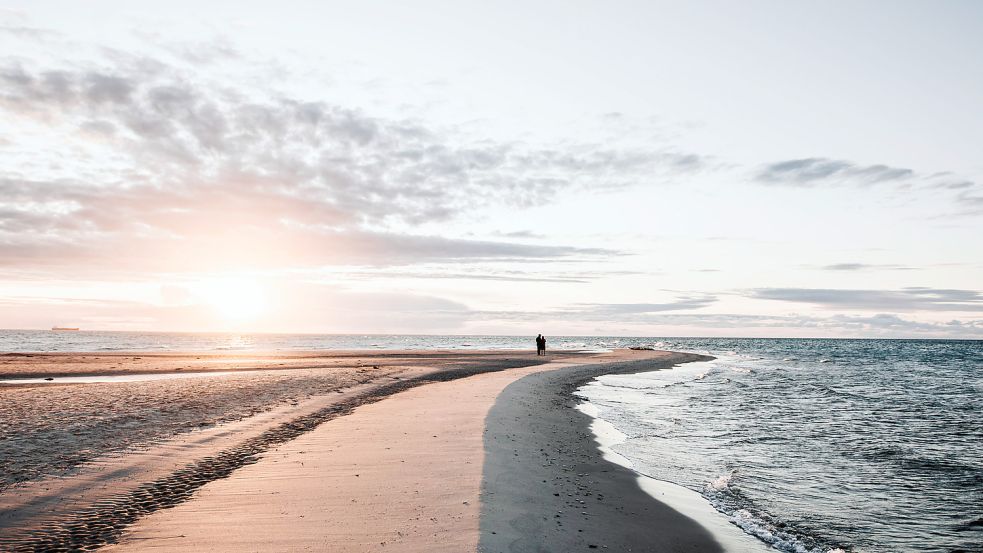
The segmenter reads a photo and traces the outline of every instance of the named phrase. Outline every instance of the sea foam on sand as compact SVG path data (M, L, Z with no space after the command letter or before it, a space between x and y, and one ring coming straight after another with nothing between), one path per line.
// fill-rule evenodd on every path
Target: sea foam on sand
M720 513L713 508L700 494L682 486L669 482L655 479L638 473L638 483L640 488L657 500L694 520L710 532L726 551L737 553L764 553L771 550L767 545L748 535L732 524ZM631 461L627 458L613 450L613 446L626 441L627 436L610 423L601 418L598 407L588 402L578 404L577 409L593 419L590 427L604 459L638 472Z

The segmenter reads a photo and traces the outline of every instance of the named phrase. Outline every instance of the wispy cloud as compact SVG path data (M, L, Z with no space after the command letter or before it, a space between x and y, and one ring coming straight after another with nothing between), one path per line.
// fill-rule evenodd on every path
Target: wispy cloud
M909 287L897 290L827 289L805 288L762 288L749 291L747 295L752 298L810 304L826 308L865 310L915 311L964 311L983 312L983 293L970 290L927 288L923 287Z
M277 311L269 314L268 324L279 331L332 332L449 332L462 326L474 313L465 305L449 299L422 294L390 292L354 292L334 287L300 282L277 292ZM209 306L191 301L166 301L161 303L84 298L75 299L51 297L0 298L0 328L46 328L54 323L113 330L141 330L151 328L161 330L189 330L189 321L193 326L191 330L212 330L223 327ZM161 291L162 299L166 296L182 298L188 294L178 287Z
M300 263L363 262L372 254L371 264L404 263L414 254L418 260L502 257L546 257L608 254L602 250L419 236L383 229L446 221L484 205L531 206L564 190L600 190L644 184L706 167L702 156L668 150L629 150L586 144L545 147L514 142L474 141L414 121L380 118L343 106L215 84L196 73L154 59L119 57L110 65L77 63L68 68L28 68L9 61L0 68L0 110L11 124L40 124L50 132L51 150L34 153L42 165L23 175L10 166L0 171L0 264L60 255L76 258L112 250L119 261L148 250L197 252L212 260L234 255L239 243L252 239L251 258L277 257L276 249L299 253L298 244L308 245L309 252L291 259ZM217 56L235 56L233 48L219 44ZM16 150L28 147L14 142L5 146ZM530 232L505 238L535 237ZM74 154L66 158L58 152L68 149Z
M686 311L702 309L717 302L718 298L712 295L682 297L670 302L658 303L616 303L580 304L572 307L571 311L580 315L615 319L622 317L677 311Z
M560 272L540 269L532 271L496 268L495 264L489 263L479 266L469 262L467 268L446 265L446 263L432 267L421 266L420 270L404 268L385 268L374 270L347 270L332 272L330 278L357 279L378 279L469 280L506 282L557 283L562 284L585 283L608 277L627 273L623 271L611 271L600 273L593 271L579 271L566 268Z
M978 215L983 214L983 194L979 191L975 194L965 190L958 195L957 202L960 208L960 214L971 215Z
M658 319L662 313L700 310L719 301L716 296L708 294L681 296L672 301L645 303L586 303L574 304L560 308L536 312L482 312L481 316L499 318L513 318L517 320L542 320L587 321L614 323L649 323Z
M496 235L501 236L506 238L531 239L542 239L547 237L539 233L529 230L518 230L520 231L497 232Z
M917 270L919 268L893 264L874 264L849 262L847 263L839 263L822 266L821 269L831 271L855 271L878 270L893 270L900 271Z
M562 328L585 323L650 336L663 336L675 333L701 335L708 332L730 336L749 336L779 333L792 336L902 337L907 336L977 338L983 337L983 319L953 319L945 321L918 321L894 313L877 313L869 315L768 315L692 312L714 304L713 296L685 298L670 302L642 304L578 304L542 311L498 311L476 310L462 302L425 294L402 293L354 292L327 285L300 282L279 292L277 313L270 316L275 328L284 331L298 330L332 332L372 331L379 332L460 332L471 325L493 322L519 333L528 328ZM18 312L29 314L16 319L21 326L46 327L54 322L112 329L186 329L188 319L206 325L213 315L206 307L187 301L181 290L161 289L162 303L92 299L74 299L39 297L0 298L0 326L11 326L6 317ZM380 315L385 322L380 327Z
M842 337L922 337L983 338L983 319L953 320L941 322L919 321L905 318L896 314L852 315L839 314L825 317L810 315L764 315L729 313L651 313L641 317L609 317L605 319L585 319L597 323L602 322L607 327L654 337L672 335L704 335L708 333L733 337L780 334L785 336ZM477 318L515 324L533 323L538 327L576 323L586 320L574 309L545 312L482 312L471 315Z
M5 25L0 25L0 33L10 35L22 39L28 39L41 40L60 36L57 32L47 29L23 25L16 25L9 24Z
M44 271L60 272L70 267L72 276L87 278L107 277L113 274L141 274L167 272L313 268L336 265L397 266L436 262L453 264L486 261L571 261L608 258L620 252L605 249L460 239L437 236L360 230L307 230L288 227L256 225L233 226L225 230L220 222L206 231L198 228L193 235L159 236L152 233L135 237L101 236L97 234L91 244L83 238L89 233L84 231L67 238L15 233L0 237L0 269L7 270L29 267L44 276ZM129 228L129 222L124 222L123 229Z
M942 216L973 216L983 213L983 204L980 187L972 180L960 177L950 172L920 173L912 169L881 164L865 165L846 160L816 157L780 161L766 164L754 170L751 176L752 181L765 185L804 188L843 186L863 187L888 186L898 189L921 190L925 193L936 194L941 190L949 192L956 210Z
M914 170L878 164L874 165L861 165L848 161L817 157L782 161L765 165L754 176L755 180L767 184L800 186L804 187L832 183L867 185L889 182L900 182L916 177Z

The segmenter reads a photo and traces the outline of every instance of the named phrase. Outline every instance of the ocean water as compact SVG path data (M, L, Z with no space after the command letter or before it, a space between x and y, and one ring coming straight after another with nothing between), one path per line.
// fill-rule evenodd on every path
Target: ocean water
M781 551L934 552L983 551L983 341L717 339L668 339L651 343L654 348L713 354L717 361L684 365L669 371L600 377L577 392L599 410L600 415L628 437L613 448L645 475L680 484L698 492L733 523Z
M0 352L101 352L124 351L161 352L176 351L223 352L340 350L361 349L535 349L534 336L428 335L316 334L208 333L140 332L17 330L0 330ZM652 339L626 339L598 337L549 337L549 349L605 349L624 345L649 343Z

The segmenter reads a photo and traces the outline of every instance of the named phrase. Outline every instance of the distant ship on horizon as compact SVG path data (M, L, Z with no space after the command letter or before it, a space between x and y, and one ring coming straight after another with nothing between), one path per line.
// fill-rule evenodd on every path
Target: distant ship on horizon
M60 327L56 326L51 328L52 331L80 331L79 327Z

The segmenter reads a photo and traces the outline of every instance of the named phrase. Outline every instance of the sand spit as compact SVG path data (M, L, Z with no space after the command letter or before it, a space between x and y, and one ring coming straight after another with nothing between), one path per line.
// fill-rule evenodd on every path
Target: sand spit
M602 354L565 354L549 356L549 364L534 365L543 359L529 354L462 354L441 364L431 358L412 374L363 384L304 414L294 416L152 480L134 486L53 519L41 520L15 536L0 525L0 549L15 551L79 551L105 547L108 551L432 551L565 551L598 548L626 551L717 551L720 547L701 526L651 498L636 485L633 472L603 460L590 434L588 417L573 409L570 393L583 380L602 373L650 370L698 358L680 353L625 351Z
M530 422L523 416L499 428L488 425L490 411L510 384L542 374L560 374L589 366L579 376L628 368L607 364L631 359L633 370L652 370L688 358L662 352L616 352L611 354L556 360L547 365L512 369L410 389L332 420L265 455L261 460L201 489L192 500L138 521L124 533L119 544L106 548L114 552L177 551L296 551L327 550L362 552L570 551L543 541L531 544L508 542L503 550L486 543L486 535L508 535L507 528L487 527L482 482L488 478L486 442L494 435L502 439ZM692 539L692 551L714 551L717 545L699 526L655 501L637 486L600 489L613 507L623 498L638 512L612 511L604 522L609 532L625 523L620 517L649 517L653 505L667 516L664 536L678 534L681 543ZM581 450L582 457L601 457L589 438ZM563 479L571 476L557 468L556 475ZM530 488L536 494L547 492L539 486ZM524 401L539 401L539 397L524 396ZM635 525L652 524L650 517ZM583 427L572 431L590 434ZM552 512L541 517L552 521ZM516 471L528 472L521 464Z
M149 551L189 552L198 551L364 551L463 552L476 550L478 539L479 494L482 472L482 441L485 413L506 383L546 365L484 374L410 389L335 419L265 455L261 461L201 490L192 501L143 519L124 533L120 544L106 550L131 553Z
M399 362L398 370L352 380L351 384L365 389L350 394L339 388L336 397L315 397L312 401L327 401L327 405L315 411L281 422L257 435L202 459L192 459L179 469L133 487L132 479L125 478L132 467L114 465L124 479L107 485L104 481L97 489L85 489L86 497L72 501L68 512L47 512L46 506L59 505L55 497L44 503L36 502L37 496L49 495L49 488L62 489L76 479L76 475L34 482L12 488L0 496L0 549L20 551L92 548L111 540L123 526L150 512L186 499L193 490L210 481L227 476L233 470L253 462L255 456L299 435L328 420L350 412L356 407L419 385L543 362L533 355L522 352L483 354L447 352L396 352L351 354L343 351L339 356L348 363L349 367L331 367L331 373L355 374L376 373ZM310 369L289 369L278 372L285 374L306 374ZM50 393L50 385L39 385L37 394ZM319 354L319 358L335 363L331 354ZM90 389L90 385L58 387ZM39 518L27 519L23 515L36 513ZM116 495L108 495L115 488Z
M226 358L191 354L109 356L101 354L9 355L0 369L6 375L54 377L54 381L27 385L0 385L0 494L8 486L53 477L75 477L77 467L112 452L120 452L158 442L180 434L193 434L205 429L256 416L321 395L331 395L367 383L414 376L422 372L460 366L498 367L502 354L464 354L449 351L391 352L327 352ZM106 382L66 385L58 384L65 375L92 375L127 376L134 373L163 377L192 373L178 369L200 358L207 359L213 376L129 382ZM524 354L514 353L510 358L521 359Z

